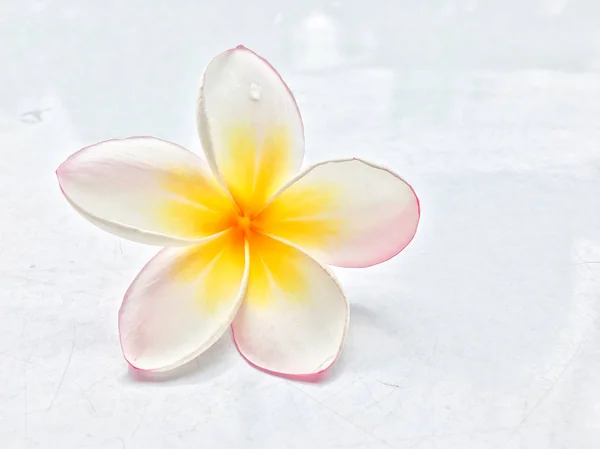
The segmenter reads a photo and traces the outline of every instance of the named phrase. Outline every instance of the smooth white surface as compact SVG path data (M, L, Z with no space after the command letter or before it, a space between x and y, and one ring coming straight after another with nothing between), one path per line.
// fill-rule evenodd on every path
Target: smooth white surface
M359 1L301 2L222 0L215 2L137 2L4 1L0 3L0 189L0 292L0 447L11 449L357 448L374 449L596 449L600 443L600 46L600 3L594 0L416 1L363 2ZM53 171L69 154L86 145L109 138L151 134L199 150L193 115L200 73L216 53L242 43L268 58L281 72L295 94L305 119L307 164L331 157L356 156L391 166L415 186L424 210L416 239L396 260L367 270L336 270L352 306L348 340L341 358L322 384L304 384L268 376L244 363L227 337L176 377L153 381L129 375L118 344L117 311L126 287L156 249L119 240L94 228L72 211L59 192Z

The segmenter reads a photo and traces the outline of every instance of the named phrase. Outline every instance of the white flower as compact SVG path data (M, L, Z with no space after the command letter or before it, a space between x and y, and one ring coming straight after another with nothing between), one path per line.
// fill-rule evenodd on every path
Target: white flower
M304 152L303 124L293 95L274 68L257 54L241 46L218 55L206 68L198 101L198 127L207 162L175 144L147 136L107 141L85 148L68 158L57 170L60 187L69 203L84 217L102 229L127 239L165 247L143 268L126 293L119 314L119 330L124 357L136 369L152 371L165 371L190 361L211 346L231 325L238 350L252 365L277 374L305 378L319 374L332 365L341 351L348 323L348 303L332 274L318 262L345 267L364 267L382 262L398 254L414 237L419 219L419 204L413 189L396 174L358 159L327 161L299 172Z

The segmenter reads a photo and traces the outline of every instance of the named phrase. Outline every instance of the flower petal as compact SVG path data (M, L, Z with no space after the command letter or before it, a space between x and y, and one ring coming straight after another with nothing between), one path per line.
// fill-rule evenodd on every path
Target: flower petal
M214 172L228 187L238 204L249 213L258 212L263 205L301 166L304 150L303 124L293 95L276 70L265 60L246 48L240 46L219 54L208 66L204 74L198 102L198 124L199 132L208 161Z
M119 140L110 140L85 148L68 158L57 170L57 174L61 190L71 205L86 219L105 230L119 236L144 243L166 246L183 245L193 243L227 229L234 205L227 193L213 177L204 161L189 151L175 144L150 137L136 137Z
M309 378L324 371L332 365L338 356L344 340L348 321L349 308L342 291L332 275L323 267L300 250L265 236L253 235L250 240L250 276L246 298L232 324L234 339L239 352L252 364L271 373L302 378Z
M404 249L415 235L419 220L420 210L418 199L412 187L393 172L357 159L324 162L310 168L287 185L277 197L260 213L254 224L262 232L292 243L304 249L323 263L345 267L365 267L386 261Z
M243 299L246 289L249 270L249 252L243 238L232 231L227 231L220 236L198 245L185 248L168 248L161 251L143 269L128 289L119 312L119 332L124 357L136 369L152 371L163 371L177 367L193 359L213 344L229 326Z

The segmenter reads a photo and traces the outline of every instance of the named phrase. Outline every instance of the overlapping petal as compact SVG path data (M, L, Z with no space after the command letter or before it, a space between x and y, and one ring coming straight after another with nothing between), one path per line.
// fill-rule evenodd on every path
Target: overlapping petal
M242 235L230 230L215 238L195 246L184 248L168 248L161 251L147 264L134 281L125 295L119 314L119 329L123 353L128 362L137 369L152 371L163 371L176 367L193 359L213 344L229 326L243 300L246 289L249 269L249 252Z
M309 377L321 373L332 365L340 352L345 337L349 311L347 301L332 274L317 262L301 251L279 241L260 235L253 235L250 239L250 274L247 295L232 325L235 342L241 354L253 365L270 372L296 377Z
M62 191L69 202L83 217L107 231L128 239L163 246L175 246L193 243L222 231L228 227L234 205L227 193L214 178L203 160L189 151L175 144L151 137L137 137L119 140L111 140L88 147L69 157L56 171Z
M240 46L220 54L209 64L205 72L200 92L198 106L198 125L200 137L209 163L217 175L228 187L236 201L248 214L259 211L265 201L282 185L298 172L303 158L304 148L303 125L297 105L291 92L276 70L265 60L246 48Z
M392 172L357 159L324 162L310 168L287 186L257 217L255 226L263 232L297 245L316 257L322 263L345 267L363 267L380 263L398 254L411 240L416 232L420 213L417 196L409 184Z

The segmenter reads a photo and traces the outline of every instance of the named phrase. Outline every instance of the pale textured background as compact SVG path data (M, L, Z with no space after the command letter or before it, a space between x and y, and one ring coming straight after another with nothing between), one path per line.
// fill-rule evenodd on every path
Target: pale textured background
M407 449L597 449L600 445L600 5L597 0L521 0L257 1L235 0L169 2L165 1L0 1L0 295L0 448L5 449L256 449L304 448ZM213 55L240 43L253 48L278 67L296 94L306 124L307 162L352 154L392 166L415 186L423 205L422 221L416 239L398 259L368 270L337 271L352 303L351 325L344 354L325 382L316 385L290 382L255 371L237 355L228 336L178 376L158 382L140 382L129 375L118 345L116 319L120 300L131 279L156 249L124 242L93 228L71 211L59 193L53 170L66 156L89 143L113 137L150 134L198 149L194 126L194 101L200 73Z

